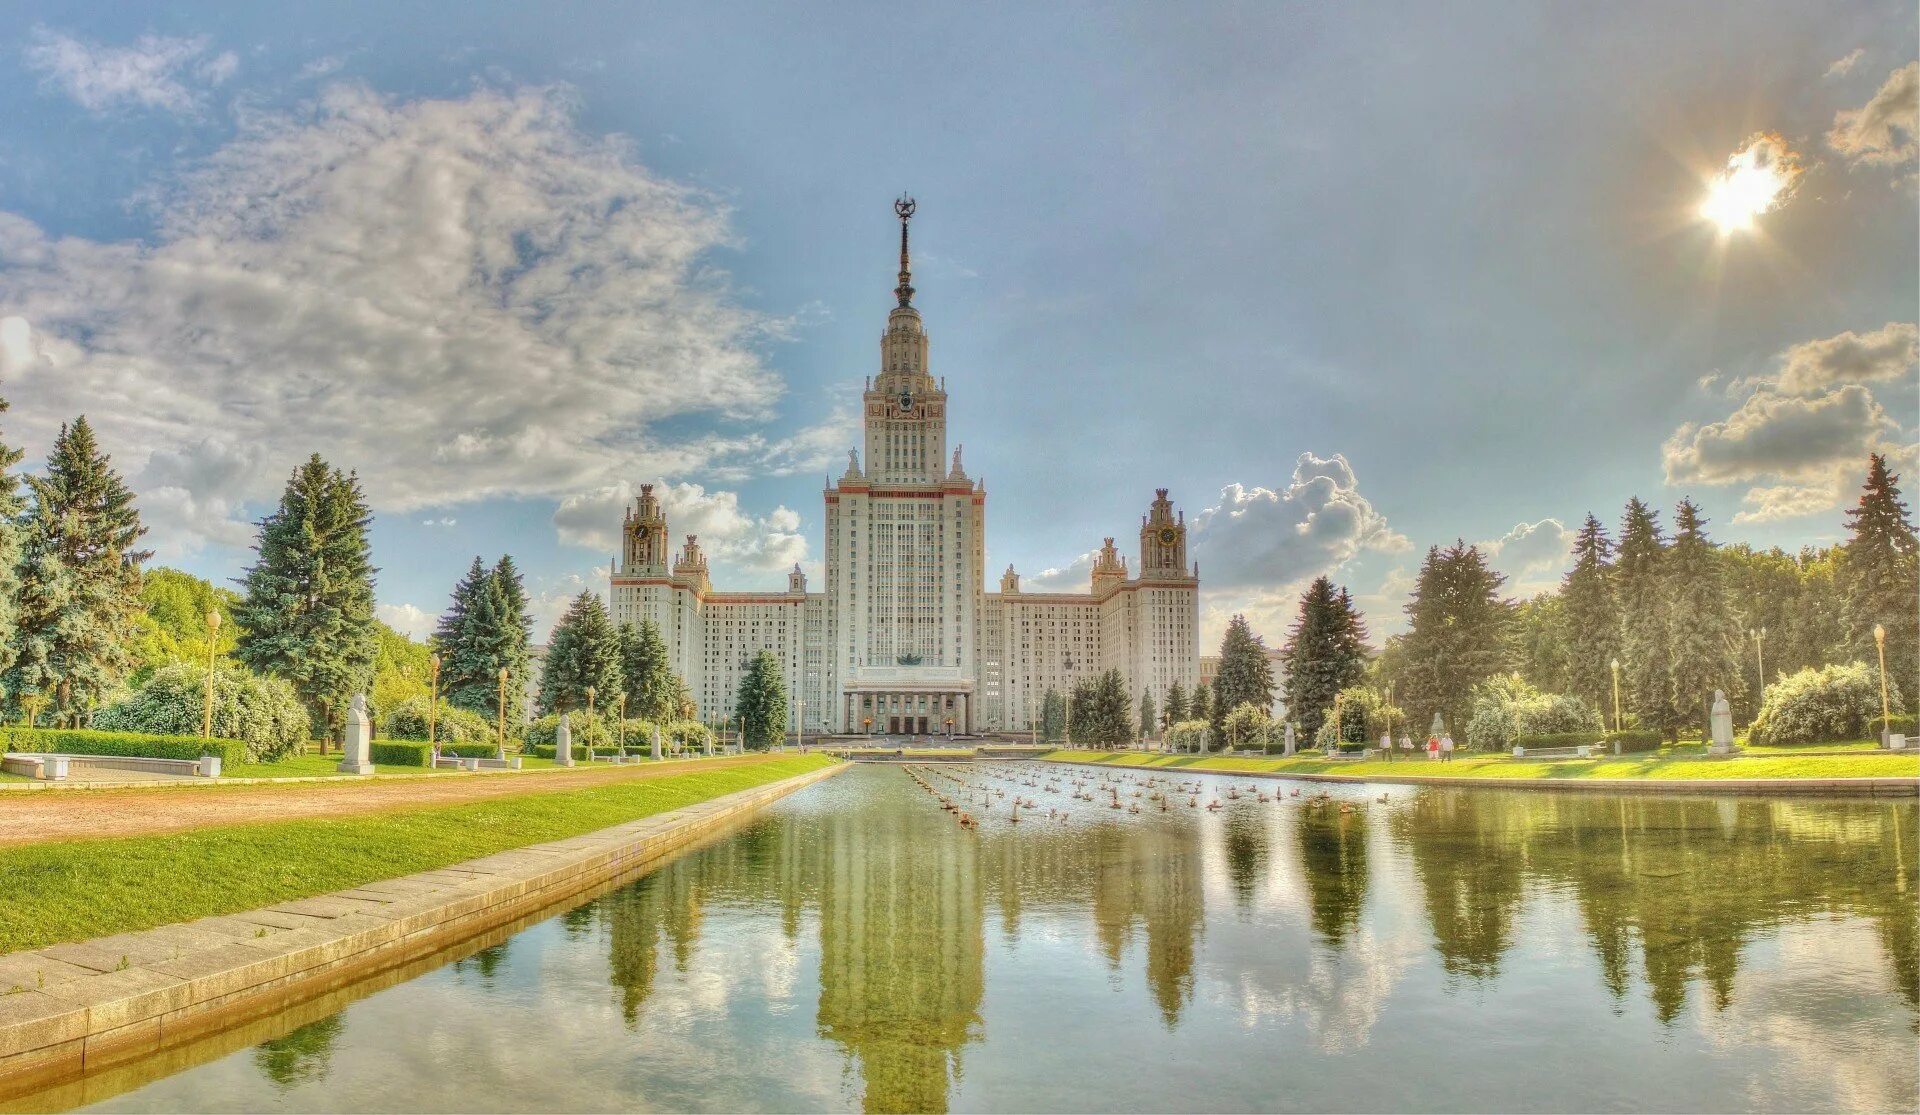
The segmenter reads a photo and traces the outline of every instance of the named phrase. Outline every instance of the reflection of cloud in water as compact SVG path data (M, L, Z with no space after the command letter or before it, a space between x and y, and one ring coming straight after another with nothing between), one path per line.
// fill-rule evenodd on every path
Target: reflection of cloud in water
M1421 952L1419 944L1399 934L1382 938L1363 930L1339 950L1301 944L1292 951L1284 968L1271 964L1239 967L1224 991L1238 1011L1243 1024L1248 1030L1274 1020L1298 1020L1306 1029L1316 1048L1326 1053L1350 1052L1366 1046L1381 1015L1382 1006Z

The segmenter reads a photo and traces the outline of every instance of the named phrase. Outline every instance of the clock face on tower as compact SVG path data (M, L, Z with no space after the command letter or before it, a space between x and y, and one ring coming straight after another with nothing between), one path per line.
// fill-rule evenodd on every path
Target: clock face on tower
M913 395L909 392L903 392L900 396L899 401L901 412L911 412L913 404Z
M1179 534L1176 528L1170 526L1159 529L1158 539L1162 545L1171 546L1178 542Z

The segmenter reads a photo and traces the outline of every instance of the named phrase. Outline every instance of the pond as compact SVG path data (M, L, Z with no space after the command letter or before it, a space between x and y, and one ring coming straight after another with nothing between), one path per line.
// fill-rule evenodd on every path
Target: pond
M1313 785L1208 775L1008 765L857 768L783 800L740 829L570 911L317 1018L289 1013L262 1043L183 1068L190 1056L125 1076L131 1090L56 1093L107 1110L1317 1110L1914 1109L1920 1008L1914 803L1570 794ZM935 793L971 812L978 828L959 825Z

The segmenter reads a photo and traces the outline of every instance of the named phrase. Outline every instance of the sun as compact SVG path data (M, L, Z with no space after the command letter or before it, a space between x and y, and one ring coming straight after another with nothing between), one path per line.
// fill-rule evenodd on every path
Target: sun
M1758 133L1728 159L1726 167L1706 180L1707 194L1698 211L1700 217L1716 225L1722 236L1752 229L1758 217L1782 204L1792 195L1803 169L1798 159L1780 136L1770 133Z

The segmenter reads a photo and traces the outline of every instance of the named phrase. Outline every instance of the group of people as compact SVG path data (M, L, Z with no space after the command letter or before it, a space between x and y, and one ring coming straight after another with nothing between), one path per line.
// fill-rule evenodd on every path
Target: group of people
M1438 735L1430 735L1424 745L1429 761L1450 762L1455 745L1449 732ZM1390 733L1383 733L1380 742L1380 746L1384 754L1391 760L1394 747L1394 741ZM1403 752L1410 753L1414 750L1414 742L1410 736L1403 734L1399 741L1399 747Z

